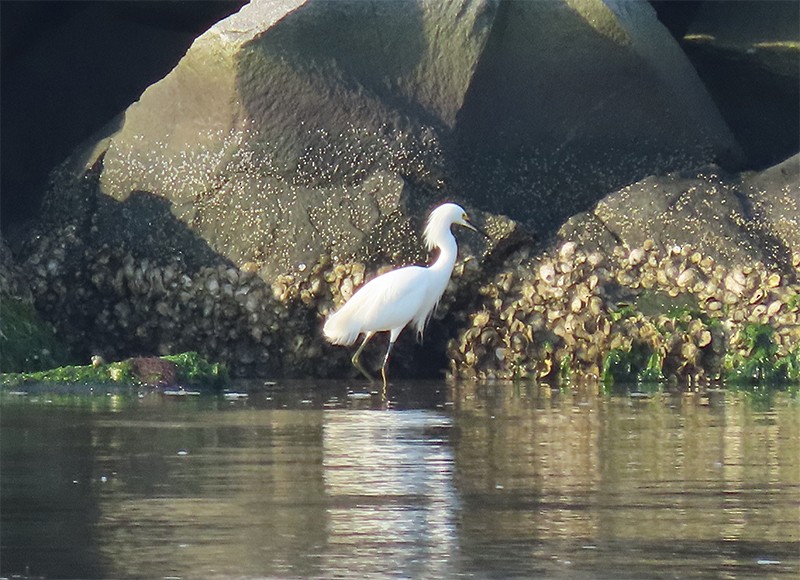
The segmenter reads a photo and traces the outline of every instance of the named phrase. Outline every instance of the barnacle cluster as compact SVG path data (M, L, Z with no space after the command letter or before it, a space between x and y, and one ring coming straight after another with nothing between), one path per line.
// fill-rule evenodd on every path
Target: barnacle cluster
M663 247L648 239L641 247L616 246L611 252L585 251L572 240L534 257L527 248L516 253L492 280L480 288L481 299L464 330L447 346L452 377L485 379L593 377L607 379L658 380L668 376L700 383L718 378L725 367L726 354L739 352L746 347L739 337L751 324L769 325L774 331L775 356L785 356L797 351L800 340L800 286L797 282L800 252L793 254L793 272L778 272L758 263L724 267L689 244Z

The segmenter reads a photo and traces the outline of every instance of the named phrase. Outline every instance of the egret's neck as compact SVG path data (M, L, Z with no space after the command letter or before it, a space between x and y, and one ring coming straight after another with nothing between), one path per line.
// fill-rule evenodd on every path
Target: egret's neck
M439 254L434 262L429 267L431 271L445 272L448 279L453 270L457 256L457 244L452 232L448 231L437 241L436 246L439 250Z

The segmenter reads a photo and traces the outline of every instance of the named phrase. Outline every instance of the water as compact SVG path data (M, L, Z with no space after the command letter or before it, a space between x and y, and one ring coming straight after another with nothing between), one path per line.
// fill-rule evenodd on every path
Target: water
M508 385L447 387L436 382L394 386L392 408L376 410L378 399L335 383L253 386L221 397L129 392L2 394L0 424L0 569L4 577L94 578L337 577L488 578L527 577L568 578L787 578L800 576L800 402L784 394L756 402L741 394L718 392L636 399Z

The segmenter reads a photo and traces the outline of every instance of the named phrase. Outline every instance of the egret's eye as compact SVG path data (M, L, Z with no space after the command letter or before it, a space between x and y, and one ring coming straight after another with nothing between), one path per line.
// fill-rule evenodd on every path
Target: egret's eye
M469 219L466 213L465 213L463 214L462 215L462 220L467 221L469 221Z

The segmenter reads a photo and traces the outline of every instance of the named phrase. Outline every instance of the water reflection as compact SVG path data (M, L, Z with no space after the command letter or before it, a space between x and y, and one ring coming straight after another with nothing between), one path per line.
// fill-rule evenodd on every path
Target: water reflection
M329 547L325 577L359 576L389 573L405 577L443 577L448 575L450 558L455 555L456 543L455 517L458 507L452 483L453 460L452 451L447 444L451 418L429 411L409 411L401 413L351 412L327 412L323 439L325 486L330 505L327 511Z
M345 385L307 383L243 388L236 396L176 398L115 392L113 396L0 397L0 572L45 577L429 577L683 577L795 576L800 573L800 404L780 393L766 410L738 394L721 392L636 399L599 397L593 390L557 391L530 385L400 385L389 412L367 392L348 392Z
M462 553L474 558L468 569L484 568L510 575L559 575L612 569L616 577L684 576L797 573L800 569L800 416L796 402L780 399L769 413L756 413L744 398L718 393L635 400L626 398L606 399L527 387L502 385L467 388L457 394L456 422L461 433L456 445L456 485L464 506L460 538Z

